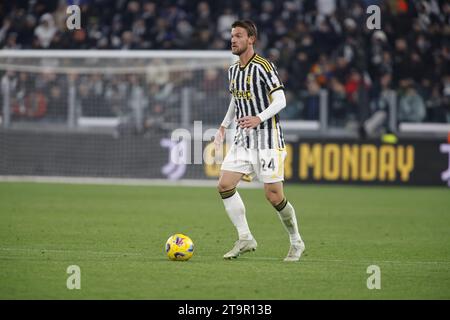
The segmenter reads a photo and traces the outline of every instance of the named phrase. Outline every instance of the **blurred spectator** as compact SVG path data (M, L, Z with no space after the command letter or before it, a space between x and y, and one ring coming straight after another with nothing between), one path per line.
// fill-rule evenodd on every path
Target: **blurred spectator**
M320 87L318 83L314 79L310 77L307 81L307 95L305 99L303 114L302 118L306 120L318 120L319 118L320 101L319 98Z
M207 49L211 44L213 39L210 30L206 29L201 29L195 36L192 43L192 49L198 49L196 50L203 49Z
M8 35L8 33L13 32L11 28L12 25L11 18L7 17L6 16L3 20L2 27L1 25L0 32L0 43L3 43L7 37Z
M200 1L197 7L197 14L195 20L195 25L198 30L205 29L213 30L213 17L212 17L209 3L205 1Z
M399 101L398 121L403 122L420 122L424 120L426 116L425 104L421 96L417 92L413 85L409 84L400 92Z
M234 21L238 19L237 15L233 14L232 8L230 7L226 7L223 12L218 18L217 27L217 32L223 40L230 40L231 38L230 31L230 27ZM271 4L270 1L269 4Z
M317 9L319 16L324 17L332 15L335 12L336 8L336 0L317 0Z
M335 126L344 126L345 124L346 117L349 113L347 101L346 96L345 86L336 77L332 77L330 81L330 87L329 85L330 91L329 101L330 107L329 106L330 121L330 125Z
M43 48L47 48L49 47L51 42L57 31L54 20L53 16L49 13L45 13L40 19L40 22L34 32L39 42L39 45Z
M302 106L291 91L287 91L286 96L286 107L281 111L280 116L283 119L287 119L294 120L302 118Z

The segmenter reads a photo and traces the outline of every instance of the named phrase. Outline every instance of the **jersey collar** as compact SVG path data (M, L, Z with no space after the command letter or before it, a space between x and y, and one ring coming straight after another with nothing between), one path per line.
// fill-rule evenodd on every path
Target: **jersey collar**
M254 54L249 60L246 64L246 65L242 67L239 62L239 67L241 71L244 70L245 70L245 69L253 60L256 56L257 55L255 52Z

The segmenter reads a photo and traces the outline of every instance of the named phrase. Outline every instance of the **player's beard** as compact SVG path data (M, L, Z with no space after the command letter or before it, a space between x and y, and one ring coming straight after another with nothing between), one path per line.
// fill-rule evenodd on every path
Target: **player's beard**
M235 55L239 56L245 52L246 52L246 51L248 47L246 44L242 49L237 48L236 47L237 51L232 49L232 53Z

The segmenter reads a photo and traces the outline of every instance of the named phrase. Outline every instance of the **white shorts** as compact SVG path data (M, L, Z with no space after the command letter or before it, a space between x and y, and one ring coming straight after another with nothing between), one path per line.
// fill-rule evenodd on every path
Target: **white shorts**
M261 150L255 149L249 149L239 146L233 144L224 159L221 168L221 170L243 173L252 177L257 176L260 181L264 183L272 183L279 182L284 180L284 160L287 153L285 149L265 149Z

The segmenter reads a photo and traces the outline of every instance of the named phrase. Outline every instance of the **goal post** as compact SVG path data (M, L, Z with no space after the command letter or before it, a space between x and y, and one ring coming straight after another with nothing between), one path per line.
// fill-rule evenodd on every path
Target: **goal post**
M229 98L226 88L226 69L235 59L229 51L126 51L106 50L102 51L90 50L1 50L0 55L0 71L2 79L2 126L14 126L15 122L25 122L44 123L48 126L65 123L70 128L88 126L113 127L118 125L134 113L138 129L145 116L154 114L160 125L187 126L201 114L205 122L215 122L223 110L217 103Z
M80 176L99 177L162 178L197 178L199 168L175 175L167 167L170 145L164 142L173 130L180 129L192 130L195 122L201 121L204 130L219 126L226 112L229 104L227 69L237 59L228 51L177 51L73 50L0 50L0 92L1 96L0 119L0 175ZM183 172L177 167L178 173Z

